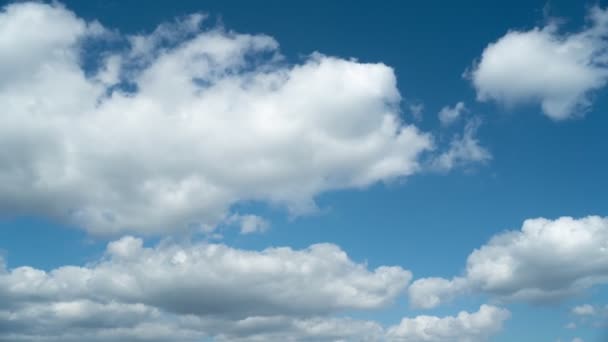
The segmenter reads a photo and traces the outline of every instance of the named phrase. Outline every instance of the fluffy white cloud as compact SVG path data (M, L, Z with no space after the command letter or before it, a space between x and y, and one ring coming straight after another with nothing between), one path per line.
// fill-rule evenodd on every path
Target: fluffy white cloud
M419 316L413 319L407 318L403 319L399 325L389 328L388 335L390 341L425 342L472 342L485 341L491 336L502 330L504 321L510 317L510 313L507 310L492 306L486 305L482 305L476 313L461 312L455 317L450 316L441 318L433 316Z
M400 120L400 96L392 68L382 64L371 64L314 54L298 65L289 65L281 58L276 41L269 36L240 34L217 29L200 29L205 16L193 15L173 25L165 24L149 35L129 36L106 32L99 23L87 23L59 4L19 3L6 6L0 13L0 106L0 166L0 212L36 214L56 218L100 234L125 232L154 233L183 229L209 229L229 217L230 205L247 200L277 203L298 214L315 209L314 196L328 190L364 187L377 182L407 176L419 171L419 154L432 148L432 138ZM114 42L124 42L125 49L103 49L108 34ZM245 218L243 232L259 229L260 225Z
M195 244L185 247L174 244L162 244L154 248L143 247L141 239L126 237L108 244L106 258L89 267L66 266L47 272L27 267L19 267L0 274L0 308L7 307L26 301L69 301L85 299L106 302L117 300L128 303L140 303L181 314L212 315L237 315L322 314L350 309L372 309L388 305L405 289L411 278L411 273L399 267L380 267L372 271L350 260L344 251L332 244L320 244L298 251L287 248L272 248L260 252L239 250L216 244Z
M510 231L494 236L488 243L471 253L468 258L465 275L451 280L436 278L416 280L410 288L409 294L411 305L428 308L436 306L443 301L465 292L486 293L502 300L548 301L559 299L574 294L595 285L608 283L608 218L589 216L578 219L563 217L553 220L541 218L525 220L520 231Z
M509 313L505 310L483 305L477 313L462 312L455 317L422 316L404 319L399 325L386 328L379 323L334 316L343 311L376 309L389 304L404 291L411 277L411 273L398 267L381 267L369 271L365 265L355 263L335 245L323 244L296 251L288 248L273 248L260 251L239 250L216 244L192 244L186 247L163 241L155 248L147 247L138 238L126 237L109 244L103 258L84 267L65 266L47 272L27 266L0 270L0 341L97 341L102 342L129 341L199 341L208 337L218 341L338 341L484 341L489 336L498 332Z
M484 163L490 160L493 156L485 147L481 146L476 136L476 133L480 125L480 119L472 119L466 124L462 135L456 135L451 141L447 150L434 157L430 168L441 171L447 171L454 168L479 163Z
M453 123L460 118L463 113L467 111L466 105L462 102L458 102L457 104L452 107L446 106L442 108L438 114L439 120L442 125L449 125Z
M478 99L482 101L495 100L510 106L522 103L540 103L543 113L555 120L560 120L583 114L591 104L592 92L605 86L608 76L608 68L605 64L608 60L608 11L595 7L589 13L590 25L579 33L562 33L559 26L553 22L542 28L535 28L529 31L511 31L485 48L479 61L473 68L469 75L477 92Z

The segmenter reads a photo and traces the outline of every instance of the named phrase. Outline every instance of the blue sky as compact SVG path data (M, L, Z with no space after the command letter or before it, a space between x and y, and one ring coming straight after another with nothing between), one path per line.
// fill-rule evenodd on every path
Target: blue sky
M137 2L133 1L65 1L60 3L0 2L0 74L0 147L0 244L0 341L72 341L84 337L92 341L252 341L256 340L355 341L603 341L608 314L608 152L607 147L608 13L603 2L555 1L470 2L446 5L442 2L312 2L302 3L226 1Z

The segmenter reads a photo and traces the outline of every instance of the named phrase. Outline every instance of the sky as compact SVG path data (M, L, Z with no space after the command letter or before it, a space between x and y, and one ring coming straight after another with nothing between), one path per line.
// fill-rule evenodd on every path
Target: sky
M608 116L608 3L601 1L384 1L314 1L289 3L281 1L93 1L0 2L0 342L29 341L224 341L601 342L608 339Z

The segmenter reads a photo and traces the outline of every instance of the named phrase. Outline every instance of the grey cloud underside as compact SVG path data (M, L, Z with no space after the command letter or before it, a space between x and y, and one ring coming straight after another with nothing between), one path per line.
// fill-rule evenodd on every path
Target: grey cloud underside
M61 300L67 301L85 299L106 302L117 300L128 303L141 303L179 314L242 316L257 314L271 315L288 314L298 315L322 314L349 309L369 309L381 307L393 301L410 282L411 273L398 267L382 267L370 272L362 265L354 263L337 246L328 244L313 245L308 250L296 251L286 248L276 248L259 252L236 250L223 245L201 244L185 247L176 245L160 246L154 249L142 247L142 241L130 236L109 244L106 258L90 267L63 267L47 272L27 267L17 268L2 274L0 296L7 299L0 306L11 309L12 299L37 302Z
M369 271L364 264L354 263L338 246L327 244L314 245L304 250L274 248L258 252L239 250L216 244L193 244L186 247L164 242L153 248L144 247L141 239L125 237L109 244L103 258L85 267L66 266L47 272L29 267L3 268L0 275L0 341L75 341L83 338L89 341L196 341L208 336L220 341L333 341L337 340L368 341L388 340L393 341L482 341L501 330L502 324L509 316L506 310L483 305L478 312L469 314L464 312L455 317L422 316L404 320L398 325L386 328L375 322L335 317L339 313L355 310L369 310L381 308L395 301L405 290L411 278L411 273L399 267L383 266Z
M276 248L258 252L233 249L223 245L209 244L179 245L164 243L154 248L145 248L141 239L126 237L109 244L104 257L87 267L66 266L47 272L27 267L4 270L0 275L0 325L5 327L0 332L0 340L48 341L74 341L84 338L91 341L196 341L206 336L224 340L255 340L256 335L278 341L283 337L300 340L332 340L331 336L347 336L358 331L360 335L382 333L382 328L378 324L331 318L327 315L354 309L375 309L391 303L403 292L411 278L411 273L398 267L382 267L372 270L350 260L346 254L334 245L325 244L298 251L287 248Z
M416 280L408 290L411 304L417 307L431 308L455 297L470 293L486 293L499 300L508 301L549 302L558 300L574 295L593 286L608 283L608 217L589 216L582 218L563 217L553 220L541 218L525 220L521 230L504 232L495 236L486 244L472 252L468 257L465 274L450 280L441 278L425 278Z

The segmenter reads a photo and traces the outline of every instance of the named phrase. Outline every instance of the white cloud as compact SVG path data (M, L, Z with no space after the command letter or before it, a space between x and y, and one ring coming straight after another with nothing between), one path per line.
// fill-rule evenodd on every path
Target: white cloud
M489 294L500 300L549 301L560 299L580 292L595 285L608 283L608 218L589 216L578 219L563 217L553 220L541 218L525 220L520 231L510 231L496 235L486 244L472 252L468 257L465 275L451 280L436 278L416 280L410 288L409 293L411 305L427 308L434 307L455 296L468 292Z
M540 103L543 113L555 120L562 120L583 114L590 106L593 91L604 87L608 78L608 68L605 63L608 59L608 12L595 6L589 13L590 25L578 33L562 33L560 27L554 23L527 31L511 31L487 47L469 75L477 92L478 99L482 101L495 100L510 106L525 103Z
M467 292L469 286L465 278L455 278L451 280L440 278L422 278L417 280L409 287L408 292L411 306L413 307L427 309L433 308L437 306L443 301L450 300L457 296Z
M328 317L252 316L241 319L231 319L227 317L218 317L169 314L140 304L101 304L83 301L55 303L51 305L31 304L25 309L14 312L0 311L0 341L47 341L51 342L80 341L110 342L125 341L170 341L182 342L199 341L209 337L216 341L351 341L355 342L370 341L446 342L482 342L501 331L504 322L510 315L507 310L485 305L476 313L461 312L455 317L420 316L402 319L401 324L385 328L377 322L344 318Z
M276 40L264 35L239 34L218 29L201 30L204 16L194 15L172 25L165 24L149 35L112 37L129 45L122 51L107 50L91 57L100 64L99 71L82 69L83 44L95 43L103 31L99 24L86 22L61 6L36 3L9 4L0 14L0 50L7 52L0 55L0 108L0 146L0 211L4 213L46 215L102 235L124 232L154 233L216 226L229 216L229 207L241 201L260 201L283 205L296 214L315 209L314 197L324 191L362 187L419 172L419 154L432 148L432 137L401 121L399 110L400 98L393 69L383 64L369 64L315 54L295 66L282 61ZM247 223L244 232L261 226Z
M460 118L463 113L467 111L466 105L462 102L458 102L457 104L452 107L446 106L441 109L438 115L441 124L446 126L451 124Z
M317 317L306 319L298 319L282 317L272 317L268 318L258 317L252 317L233 324L223 332L217 335L215 341L238 341L242 342L269 341L358 341L380 341L384 339L384 329L378 322L357 320L346 318L339 318Z
M441 318L433 316L419 316L413 319L407 318L403 319L399 325L392 327L388 330L388 336L390 341L427 342L468 342L487 341L489 337L502 330L504 321L510 317L510 313L507 310L492 306L486 305L482 305L477 313L460 312L457 316L450 316Z
M578 306L577 306L572 309L572 313L576 315L585 316L594 315L595 313L595 309L592 305L586 304Z
M216 244L196 244L184 247L173 244L162 244L154 248L143 247L141 240L129 236L108 244L106 258L89 267L63 267L47 272L27 267L20 267L0 275L0 297L7 298L0 307L11 307L13 301L49 301L98 300L104 302L115 300L130 303L140 303L176 313L203 315L215 314L240 316L252 314L278 315L283 314L322 314L350 309L374 309L390 304L407 286L411 278L411 273L399 267L380 267L372 271L350 260L346 254L335 245L319 244L300 251L284 248L272 248L259 252L239 250Z
M193 316L169 314L140 304L104 304L85 302L62 302L49 305L31 304L25 309L10 313L0 312L0 341L95 341L103 342L144 341L173 341L180 342L201 341L211 337L215 341L300 341L304 340L325 341L378 341L383 338L384 328L373 321L362 321L345 318L316 317L304 318L284 316L253 316L240 319L232 319L228 317Z
M484 305L475 313L460 312L456 317L421 316L403 319L399 325L385 328L380 323L335 316L345 311L376 309L390 304L404 291L411 277L411 273L398 267L383 266L369 271L365 264L354 263L338 246L327 244L314 245L306 249L274 248L258 251L238 250L221 245L200 243L183 246L164 241L155 247L145 247L141 240L129 236L108 244L104 257L86 266L64 266L47 272L27 266L1 270L0 275L0 341L46 341L50 342L79 341L109 342L120 341L199 341L206 338L222 341L454 341L480 342L499 331L510 314L506 310Z
M584 342L584 340L580 338L577 337L573 339L572 342Z
M226 221L227 224L238 224L240 227L241 234L245 234L258 233L266 231L270 226L269 222L263 218L256 215L248 215L232 214Z
M475 163L484 163L490 160L493 156L485 147L481 146L475 135L480 125L480 119L472 119L465 125L464 132L461 136L457 135L451 141L448 149L440 154L434 157L431 167L436 170L443 171L447 171L457 167L464 166Z

